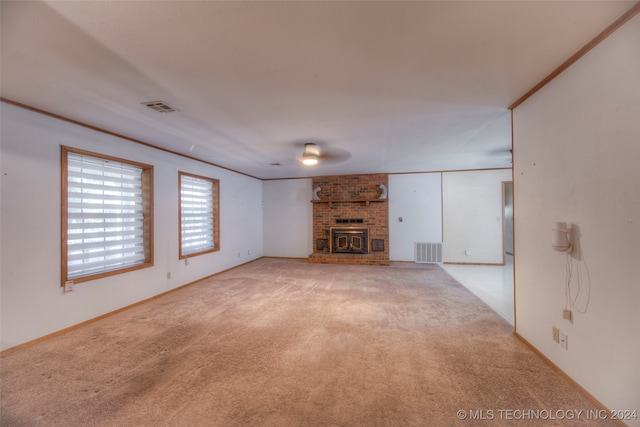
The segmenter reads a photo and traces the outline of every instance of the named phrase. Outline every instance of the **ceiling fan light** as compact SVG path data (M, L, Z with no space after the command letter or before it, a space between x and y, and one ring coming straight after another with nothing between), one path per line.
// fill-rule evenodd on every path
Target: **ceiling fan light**
M305 143L304 151L302 158L302 163L306 165L316 165L319 160L319 152L318 148L315 143Z
M302 162L306 165L315 165L318 163L318 159L311 156L304 156Z

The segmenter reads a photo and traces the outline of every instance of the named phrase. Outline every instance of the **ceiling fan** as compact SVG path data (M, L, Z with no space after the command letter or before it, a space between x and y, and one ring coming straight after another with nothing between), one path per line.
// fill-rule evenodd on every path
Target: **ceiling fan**
M352 155L345 149L330 147L323 143L309 142L304 142L302 145L303 151L300 160L304 165L311 166L319 164L317 163L330 164L339 163L348 160Z
M318 146L314 143L308 142L304 144L304 149L302 157L302 164L309 166L315 165L319 162L320 154Z
M509 148L504 148L502 149L496 149L489 152L490 155L495 156L498 158L503 159L511 164L513 164L513 150Z

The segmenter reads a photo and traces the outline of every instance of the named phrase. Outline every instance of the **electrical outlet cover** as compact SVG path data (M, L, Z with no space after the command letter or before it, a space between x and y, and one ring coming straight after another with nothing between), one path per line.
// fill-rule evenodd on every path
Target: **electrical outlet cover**
M563 348L568 350L568 336L565 334L561 333L560 336L560 344Z

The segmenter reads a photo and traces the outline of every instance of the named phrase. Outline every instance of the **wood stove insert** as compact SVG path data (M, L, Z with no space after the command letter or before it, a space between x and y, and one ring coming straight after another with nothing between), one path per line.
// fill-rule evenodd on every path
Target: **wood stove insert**
M330 230L330 252L333 253L358 254L365 254L369 253L369 243L368 234L369 230L366 228L340 227L342 228L332 227Z

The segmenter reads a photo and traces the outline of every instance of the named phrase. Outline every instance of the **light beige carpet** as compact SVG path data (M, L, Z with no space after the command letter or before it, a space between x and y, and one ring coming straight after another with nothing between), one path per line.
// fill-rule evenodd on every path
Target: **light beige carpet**
M393 263L388 267L321 265L292 260L261 259L137 307L3 357L1 363L1 426L375 426L392 425L439 426L464 425L603 425L583 417L578 421L556 420L559 411L596 409L512 335L512 327L437 266ZM509 420L507 410L557 411L545 421ZM467 419L461 420L457 411L466 410ZM473 421L469 417L494 419Z

